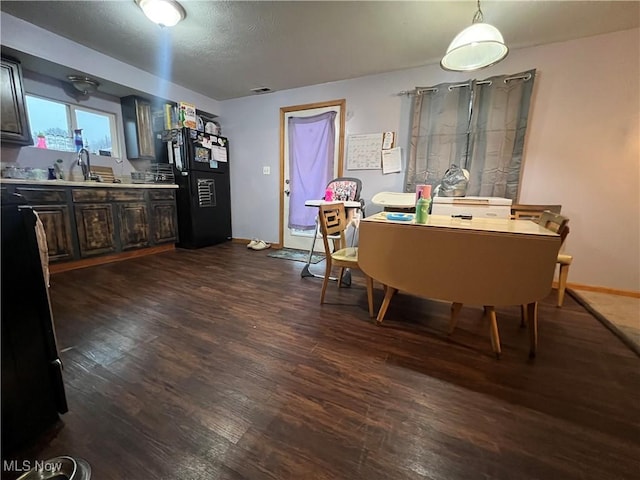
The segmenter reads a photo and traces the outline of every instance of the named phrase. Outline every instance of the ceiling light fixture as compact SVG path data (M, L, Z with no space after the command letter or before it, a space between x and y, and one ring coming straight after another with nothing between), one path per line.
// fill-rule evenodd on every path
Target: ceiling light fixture
M89 95L95 93L97 89L100 84L95 80L89 77L83 76L70 75L67 77L73 86L73 87L84 95Z
M481 69L495 64L505 58L508 53L508 48L505 44L502 34L493 26L483 22L483 14L480 7L480 0L477 0L477 10L472 21L472 25L466 28L453 39L440 63L443 69L453 71L469 71Z
M171 0L135 0L135 1L149 19L162 27L171 27L175 25L186 17L186 13L184 9L177 1Z

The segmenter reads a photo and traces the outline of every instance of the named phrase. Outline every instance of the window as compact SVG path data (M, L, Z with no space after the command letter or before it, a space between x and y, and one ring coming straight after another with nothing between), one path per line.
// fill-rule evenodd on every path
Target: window
M517 201L524 150L524 142L535 74L535 69L513 75L500 75L485 79L436 85L432 87L415 89L411 116L411 135L405 182L405 192L415 192L416 185L431 184L433 192L452 164L467 169L470 176L466 192L467 196L502 197Z
M63 151L76 151L73 134L75 129L82 129L82 137L84 145L93 155L103 155L119 157L118 145L116 131L116 116L113 114L68 104L31 95L26 95L27 111L35 147Z

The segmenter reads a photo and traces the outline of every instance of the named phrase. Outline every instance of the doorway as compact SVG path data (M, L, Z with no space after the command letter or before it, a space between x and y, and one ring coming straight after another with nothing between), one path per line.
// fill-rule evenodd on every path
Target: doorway
M333 154L326 157L326 161L333 163L333 178L341 176L343 171L344 138L346 99L280 108L280 233L279 244L286 248L305 250L310 248L315 231L311 229L290 228L290 199L299 196L291 189L296 189L299 182L292 182L290 169L292 160L290 151L289 118L307 118L329 112L335 112L334 123ZM304 170L297 170L302 177L300 179L305 186L312 186L318 191L324 191L327 182L313 174L305 173ZM322 242L316 242L317 249L322 251ZM315 207L305 207L311 209Z

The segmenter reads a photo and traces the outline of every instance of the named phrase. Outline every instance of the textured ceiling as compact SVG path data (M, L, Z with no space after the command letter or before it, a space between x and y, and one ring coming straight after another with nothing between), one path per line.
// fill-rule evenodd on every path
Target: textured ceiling
M250 89L261 87L281 90L437 63L454 36L471 22L476 6L474 1L419 1L300 2L181 1L187 13L186 19L171 29L162 29L148 21L134 1L2 1L0 7L2 11L214 99L221 100L251 95ZM487 1L482 3L485 20L500 29L512 51L509 55L518 55L514 49L638 27L640 23L640 1Z

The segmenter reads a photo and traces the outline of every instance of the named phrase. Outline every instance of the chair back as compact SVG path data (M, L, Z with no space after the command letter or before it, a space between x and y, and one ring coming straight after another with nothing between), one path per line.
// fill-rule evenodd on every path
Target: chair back
M559 234L561 239L561 243L564 243L564 241L569 232L569 225L568 227L569 220L568 218L559 214L548 211L544 211L537 220L537 223L547 229Z
M330 181L327 185L327 190L331 190L333 194L331 200L336 201L360 201L360 196L362 187L362 183L360 179L351 177L339 177Z
M329 236L331 236L334 243L334 251L341 249L346 247L346 240L345 231L348 226L346 216L345 207L343 203L331 203L319 206L319 222L325 249L325 254L330 255L332 251L329 244Z
M546 205L524 204L513 204L511 207L511 215L513 219L530 219L536 221L541 216L544 211L550 211L557 214L561 214L561 205Z

